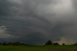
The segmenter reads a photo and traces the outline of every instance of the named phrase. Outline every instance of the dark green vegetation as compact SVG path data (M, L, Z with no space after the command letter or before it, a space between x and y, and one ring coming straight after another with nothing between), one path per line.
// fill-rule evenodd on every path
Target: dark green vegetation
M75 45L51 45L47 46L0 46L0 51L77 51L77 46Z
M52 45L52 42L50 40L46 42L45 45Z
M7 42L0 43L0 51L77 51L77 43L70 45L65 45L65 43L64 43L61 45L60 45L56 42L54 43L49 40L44 44L46 45L40 46L34 46L28 45L24 43L18 42L11 42L5 43Z

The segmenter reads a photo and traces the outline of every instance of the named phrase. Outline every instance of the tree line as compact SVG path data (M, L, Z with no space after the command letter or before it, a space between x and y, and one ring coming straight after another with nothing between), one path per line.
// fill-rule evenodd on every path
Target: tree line
M11 46L23 46L21 45L31 46L29 45L24 43L18 42L7 42L9 43L4 42L2 43L0 43L0 45ZM48 40L45 44L46 45L61 45L57 42L53 43L53 42L50 41L52 40ZM77 43L73 44L71 45L77 45ZM62 45L66 45L64 42Z
M9 43L4 42L2 43L0 43L0 45L5 45L5 46L9 45L16 46L23 45L27 45L27 44L19 42L7 42Z
M47 45L60 45L60 44L56 42L54 43L51 42L51 40L49 40L44 44ZM73 45L77 45L77 43L73 43L75 44L70 44ZM67 45L64 43L62 43L62 45Z
M59 45L59 43L55 42L56 43L52 43L51 40L49 40L44 44L47 45ZM65 43L61 44L64 45L65 45Z

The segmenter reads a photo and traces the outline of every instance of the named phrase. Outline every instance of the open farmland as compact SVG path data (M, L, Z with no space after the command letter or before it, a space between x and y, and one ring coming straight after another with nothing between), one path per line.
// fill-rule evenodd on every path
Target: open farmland
M56 46L52 45L50 46L0 46L0 51L77 51L77 46L75 45L63 45L65 46L59 45L54 45Z

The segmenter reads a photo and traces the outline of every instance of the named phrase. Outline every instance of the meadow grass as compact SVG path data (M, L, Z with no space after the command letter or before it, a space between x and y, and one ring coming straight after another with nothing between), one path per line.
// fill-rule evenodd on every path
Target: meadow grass
M51 45L49 46L0 46L0 51L41 51L50 50L48 51L53 50L54 51L56 49L58 50L56 51L60 50L58 51L62 50L62 51L64 50L62 49L67 50L69 51L68 49L70 49L70 50L71 51L72 49L72 51L75 50L77 51L77 46L75 45Z

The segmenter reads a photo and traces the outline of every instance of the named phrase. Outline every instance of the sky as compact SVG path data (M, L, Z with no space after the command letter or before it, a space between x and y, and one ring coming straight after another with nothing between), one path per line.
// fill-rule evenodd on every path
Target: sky
M46 41L51 40L53 42L57 42L61 44L64 43L69 44L76 43L77 41L77 0L0 0L0 42L23 42L30 45L44 45Z

